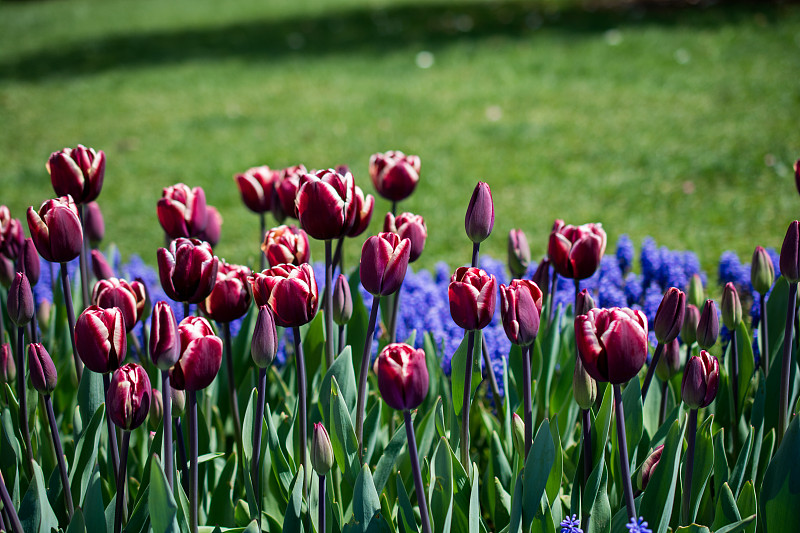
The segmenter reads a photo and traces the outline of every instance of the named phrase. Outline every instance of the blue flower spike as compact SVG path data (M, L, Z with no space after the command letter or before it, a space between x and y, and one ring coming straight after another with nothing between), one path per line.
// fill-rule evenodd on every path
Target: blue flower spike
M627 526L629 533L652 533L652 531L648 526L648 522L644 520L644 518L640 516L638 520L634 517L631 518L629 523L625 525Z
M567 517L561 521L560 526L560 533L583 533L583 531L580 527L580 522L576 514L571 516L572 517Z

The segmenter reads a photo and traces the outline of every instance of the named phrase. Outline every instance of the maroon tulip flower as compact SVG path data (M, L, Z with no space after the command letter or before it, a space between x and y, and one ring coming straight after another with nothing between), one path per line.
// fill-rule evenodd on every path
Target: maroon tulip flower
M85 225L86 235L92 247L98 246L105 236L105 227L103 215L98 203L93 201L88 203L85 210Z
M488 184L484 182L478 182L474 190L468 206L465 218L465 228L467 236L475 243L479 243L488 238L492 231L494 223L494 210L493 201L490 188Z
M157 253L157 259L161 284L168 297L179 302L198 303L205 299L212 291L216 278L219 260L213 254L211 247L208 243L193 239L180 238L171 242L169 249L160 248Z
M153 363L161 370L167 370L175 364L180 356L180 340L177 322L172 309L167 302L159 301L155 306L152 314L149 345L150 356Z
M238 186L242 200L247 208L254 212L259 214L271 211L275 188L276 183L280 180L280 171L272 170L267 166L261 166L248 169L243 173L235 175L234 178Z
M538 265L531 279L539 286L543 293L543 297L547 298L550 286L550 262L546 256Z
M782 275L791 283L797 283L800 279L800 223L796 220L789 225L782 246L780 254L780 270Z
M663 352L658 361L655 372L658 377L661 381L668 381L681 370L680 344L677 338L676 338L664 345Z
M208 205L206 208L206 227L198 234L197 238L208 243L213 247L219 243L221 235L221 227L223 222L223 218L219 212L215 207Z
M282 170L278 179L275 185L275 194L278 198L273 198L272 211L277 220L283 220L285 217L298 218L296 202L298 191L301 185L301 177L309 172L303 165L296 165Z
M274 360L277 352L279 342L274 319L272 313L267 305L261 305L259 310L251 344L251 355L254 362L259 368L266 368L270 366Z
M265 255L271 267L287 263L297 265L310 262L310 250L307 233L294 225L282 225L268 231L261 246L261 250Z
M346 235L354 225L356 217L355 186L352 174L348 173L342 175L331 169L319 171L315 174L306 174L301 179L301 185L297 193L296 202L298 217L303 228L311 237L320 240L326 240L335 239Z
M451 317L458 326L466 330L476 330L485 328L491 321L495 310L497 285L495 277L488 274L483 270L476 267L459 267L451 278L448 290Z
M46 165L54 189L57 195L62 196L70 195L79 204L84 204L95 200L99 195L103 184L106 161L104 151L95 152L95 150L79 144L75 149L65 148L61 151L52 153Z
M129 363L119 368L113 373L106 396L107 413L112 422L119 428L129 431L137 428L147 419L152 399L152 392L150 380L143 367L135 363Z
M732 282L728 282L724 288L721 303L721 308L723 323L729 330L734 331L742 319L742 308L740 299L736 287Z
M13 261L17 259L21 253L25 238L20 220L11 217L10 211L7 206L3 205L0 208L0 253Z
M113 269L108 262L103 254L98 250L95 249L91 251L91 265L93 273L98 280L114 278L116 275Z
M33 295L31 287L27 277L24 273L17 272L8 291L7 304L7 312L9 317L16 326L22 327L28 324L31 320L35 311Z
M149 430L156 432L162 423L164 410L163 403L163 398L161 392L153 387L152 392L151 403L147 417Z
M527 271L531 258L530 248L525 233L520 229L511 229L509 233L508 242L508 267L513 277L518 278L524 277Z
M427 228L423 217L409 212L405 212L396 217L391 213L387 213L384 222L383 231L395 233L399 235L401 239L409 239L411 243L409 262L414 262L422 255L427 237Z
M401 239L396 233L384 232L370 238L363 244L360 268L361 283L367 291L376 296L384 296L392 294L399 290L403 282L409 262L411 243L409 239Z
M15 266L12 260L8 258L0 252L0 283L4 288L9 288L13 280L16 273Z
M41 394L46 395L51 394L57 386L58 378L56 369L51 357L42 344L38 343L28 344L28 361L31 385Z
M549 239L548 248L548 256L556 272L563 277L580 280L590 277L597 270L605 250L607 238L601 224L587 224L580 226L565 225L562 220L556 220Z
M332 469L335 464L335 458L329 434L322 423L315 423L312 435L311 454L310 452L312 466L319 476L324 476Z
M230 264L220 261L215 284L213 289L208 297L199 304L206 314L218 322L230 322L244 316L249 309L252 299L248 279L251 275L250 269L244 266Z
M500 284L501 304L501 316L504 329L507 336L512 343L523 346L531 345L535 340L539 330L540 316L543 297L542 292L533 281L514 279L508 286Z
M56 263L66 263L79 256L83 241L83 234L76 205L70 196L64 196L60 198L48 200L42 204L38 212L30 206L26 215L31 236L38 252L45 260Z
M697 330L696 341L702 349L708 349L715 344L719 334L719 318L715 302L709 299L705 303L699 319Z
M317 311L318 299L318 289L312 267L308 263L298 266L288 264L280 265L252 275L251 282L255 301L257 306L268 305L273 313L277 325L283 327L298 327L308 323L313 319Z
M384 153L376 153L371 156L369 164L369 173L377 192L383 197L393 202L401 201L410 196L419 182L419 177L421 162L419 157L415 155L407 155L400 151L389 151Z
M204 190L200 187L191 188L183 183L180 183L163 189L162 198L157 201L157 213L160 224L170 239L198 237L206 227L207 221L207 208Z
M654 329L658 342L662 344L666 344L677 338L683 324L684 320L686 304L686 296L684 292L672 286L664 295L657 311L654 322Z
M175 388L183 390L197 391L205 388L213 382L221 366L223 347L222 339L215 335L209 323L203 318L190 316L182 320L179 326L181 349L180 358L170 370L170 383Z
M139 300L143 293L140 288L135 289L134 286L143 285L140 281L135 281L130 283L123 279L113 277L96 281L92 293L92 304L104 309L119 308L122 312L127 332L130 332L136 324L142 317L144 302Z
M647 319L641 311L624 308L611 308L609 309L592 309L585 315L579 315L575 320L575 334L579 354L586 370L595 380L622 385L638 374L647 359L647 334L648 330Z
M659 463L663 453L664 445L662 444L655 448L653 452L649 455L643 464L640 471L638 480L639 490L645 490L652 476L652 475Z
M708 406L715 398L717 393L719 377L719 364L716 358L704 350L701 350L700 355L691 357L687 363L684 372L681 389L681 397L690 409L697 409Z
M372 218L374 207L374 197L371 195L365 195L359 186L355 186L354 191L355 216L352 227L347 232L347 236L353 238L362 234L368 227Z
M89 370L102 374L111 372L119 368L125 358L127 350L127 343L123 312L119 308L103 309L94 305L88 308L79 316L75 326L75 336L78 355Z
M41 268L40 259L32 239L30 238L26 238L24 243L21 256L25 274L27 276L31 286L35 286L39 281Z
M691 304L687 304L683 323L680 335L683 342L687 345L691 345L697 340L697 332L700 319L700 312L697 307Z
M388 344L377 357L377 373L379 390L385 402L395 410L408 410L417 408L424 400L428 393L429 377L426 362L426 355L424 351L403 343Z
M593 298L587 289L583 289L578 293L576 303L576 307L575 316L580 315L587 314L589 310L597 307L595 302Z
M799 193L800 191L800 160L796 160L793 166L796 187Z
M348 280L343 274L339 274L334 286L332 294L333 304L333 318L335 323L341 326L348 323L353 313L353 302Z
M0 344L0 383L12 383L16 378L17 373L13 354L9 343Z

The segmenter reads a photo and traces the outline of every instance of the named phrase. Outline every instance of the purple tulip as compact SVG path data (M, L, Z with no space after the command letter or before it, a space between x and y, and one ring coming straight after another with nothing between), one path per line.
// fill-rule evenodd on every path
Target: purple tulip
M167 370L175 364L180 356L180 340L177 322L172 309L167 302L160 301L155 304L152 316L151 323L149 345L150 356L153 363L161 370Z
M565 225L562 220L556 220L549 238L548 249L548 256L554 268L559 275L571 279L585 279L593 275L598 268L606 247L607 236L601 224L587 224L580 226Z
M578 315L575 320L575 332L578 351L586 371L596 380L618 384L625 383L638 374L647 359L647 334L648 330L647 319L641 311L627 308L611 308L607 309L592 309L585 315Z
M8 292L7 307L7 312L13 323L19 327L23 327L30 322L35 311L32 290L26 274L17 271Z
M206 227L207 221L207 210L204 190L200 187L191 188L183 183L179 183L163 189L162 198L157 201L157 213L160 224L170 239L198 237Z
M17 372L13 354L9 343L2 343L0 346L0 383L5 383L9 384L15 380Z
M503 327L507 336L512 343L524 346L532 344L538 335L541 309L543 299L541 290L533 281L514 279L508 286L500 284L501 304L501 314Z
M800 279L800 223L796 220L789 225L782 246L780 254L780 270L782 275L791 283L797 283Z
M742 320L742 308L740 299L736 287L732 282L728 282L724 288L721 303L721 311L723 323L729 330L734 331L738 325Z
M324 476L332 469L335 464L335 459L330 438L327 431L322 423L315 423L312 435L311 454L311 460L312 466L319 476Z
M247 208L256 213L264 213L269 212L272 208L275 186L279 179L280 171L272 170L267 166L262 166L249 169L243 173L235 175L234 178L238 186L242 200Z
M127 350L126 332L123 312L118 308L103 309L94 305L88 308L79 316L75 326L75 336L77 352L82 361L90 370L102 374L111 372L119 368L125 358Z
M717 312L715 301L708 299L705 303L698 322L696 340L699 346L703 349L708 349L715 344L719 333L719 318Z
M94 247L98 246L105 236L105 227L103 215L98 203L93 201L86 204L84 223L86 236L89 240L90 244Z
M193 239L178 238L170 243L169 249L159 248L157 254L157 259L161 284L168 297L179 302L198 303L205 299L211 292L215 284L219 261L213 254L211 247L208 243Z
M399 235L401 239L409 239L411 243L411 248L409 258L409 262L413 263L420 257L423 251L427 237L427 228L423 217L409 212L405 212L396 217L391 213L387 213L384 222L383 231L395 233Z
M474 190L468 206L465 218L465 227L467 235L474 243L479 243L488 238L492 231L494 223L494 210L493 201L490 188L488 184L484 182L478 182Z
M369 164L369 173L377 192L383 197L393 202L401 201L410 196L418 184L421 163L419 157L415 155L407 155L400 151L390 151L383 153L376 153L371 156Z
M531 279L539 286L543 293L543 297L547 298L550 288L550 261L546 256L538 265Z
M91 251L91 265L93 273L98 280L108 279L116 277L116 275L113 269L108 262L103 254L98 250L95 249Z
M7 206L3 205L0 208L0 253L13 261L17 259L21 253L25 238L21 223L18 219L11 217L10 211Z
M484 270L474 267L459 267L451 278L448 288L448 295L451 316L456 324L464 330L476 330L485 328L491 321L494 313L496 302L496 278L487 274Z
M681 370L680 344L677 338L665 344L661 355L656 366L655 372L659 379L665 382L669 380Z
M313 270L308 263L298 266L288 264L280 265L252 275L251 282L255 301L258 306L268 305L273 313L277 325L283 327L298 327L311 321L316 314L318 301L318 290Z
M700 312L697 307L692 304L687 304L684 317L684 321L680 332L681 339L686 345L691 346L697 339L697 332L700 319Z
M31 385L41 394L46 395L51 394L57 386L58 378L56 369L52 359L47 351L42 344L38 343L28 344L28 361Z
M267 305L260 306L253 334L251 345L251 356L256 365L260 368L266 368L270 366L274 360L277 352L279 342L274 318L271 311Z
M659 343L666 344L677 338L683 324L685 314L686 302L686 296L684 292L672 286L664 295L656 313L654 324L654 330Z
M32 238L27 238L24 243L21 256L25 273L32 287L38 283L40 276L40 260L34 244Z
M361 283L367 291L376 296L384 296L392 294L399 290L404 280L408 265L410 256L411 243L409 239L401 239L396 233L383 232L367 239L362 248L360 271Z
M354 225L356 216L355 187L353 177L349 172L343 175L339 174L333 169L319 171L315 174L306 174L300 178L300 187L297 193L296 202L298 217L303 228L311 237L320 240L329 240L344 236Z
M360 187L355 186L354 191L355 217L352 226L347 232L347 236L352 238L361 235L368 227L372 218L374 207L374 197L371 195L365 195Z
M762 295L767 293L771 289L775 276L773 263L770 256L763 247L757 246L754 251L751 266L751 282L755 290Z
M576 299L576 303L575 316L587 314L589 310L596 308L596 304L593 298L587 289L582 289L578 294Z
M84 204L95 200L99 195L103 184L106 162L104 152L78 145L75 149L65 148L61 151L52 153L46 165L51 178L52 185L57 195L62 196L70 195L79 204Z
M645 490L653 473L658 465L662 456L664 445L662 444L655 448L653 452L646 459L641 468L638 479L639 490Z
M280 264L291 263L289 264L299 265L310 262L310 249L307 235L305 231L294 225L282 225L268 231L261 246L261 250L265 255L270 266L274 267Z
M31 236L38 252L45 260L55 263L66 263L79 256L83 241L83 235L76 205L71 196L64 196L59 198L48 200L42 204L39 210L35 211L32 206L28 208L27 219Z
M223 221L222 217L218 210L214 207L209 205L206 208L206 227L198 233L197 237L199 240L208 242L212 247L216 246L219 242L221 235L221 228Z
M508 268L514 278L522 278L527 271L531 258L530 248L525 233L520 229L510 229L508 239Z
M272 211L276 219L283 220L285 217L298 218L296 202L298 191L301 185L301 176L308 173L304 165L297 165L281 170L278 180L275 186L275 194L277 198L273 198Z
M113 373L106 396L106 403L108 416L117 427L128 431L138 428L146 419L151 405L152 391L149 378L143 367L135 363L129 363L119 368Z
M424 400L428 393L429 379L425 352L421 349L416 349L406 343L394 343L386 346L379 355L377 361L377 373L379 390L385 402L395 410L408 410L417 408Z
M690 409L698 409L710 405L716 397L719 378L719 364L716 358L704 350L701 350L700 355L691 357L685 366L681 389L681 397Z
M230 264L220 261L215 283L213 289L207 298L200 303L202 310L210 317L218 322L230 322L244 316L250 308L252 298L248 279L251 275L250 269L244 266Z
M190 316L182 320L179 326L179 331L181 346L180 358L170 370L170 383L174 388L192 391L202 390L212 383L220 368L222 359L223 345L222 340L215 335L209 323L203 318Z
M339 274L334 286L332 294L333 306L333 318L336 324L341 326L346 324L352 316L353 312L353 302L349 284L346 277L342 274Z
M104 309L119 308L123 315L126 329L129 333L140 319L144 306L144 302L141 298L143 294L141 289L134 289L134 285L144 285L140 282L136 281L130 283L123 279L113 277L99 280L94 285L91 301L94 305Z

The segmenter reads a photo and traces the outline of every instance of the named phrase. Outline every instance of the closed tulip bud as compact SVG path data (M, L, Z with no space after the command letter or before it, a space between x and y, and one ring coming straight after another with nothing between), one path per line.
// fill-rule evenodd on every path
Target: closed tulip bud
M654 324L654 329L658 342L662 344L666 344L677 338L683 324L685 314L686 302L686 296L684 292L672 286L664 295L656 313Z
M315 423L312 436L311 451L311 462L314 469L319 475L324 476L331 470L335 462L332 446L329 435L322 423Z
M408 212L404 212L396 217L391 213L387 213L384 222L383 231L395 233L399 235L401 239L409 239L411 243L411 247L409 257L409 262L414 262L420 257L424 249L427 237L427 228L423 217Z
M386 403L395 410L415 409L423 402L428 393L429 379L425 352L421 349L416 349L406 343L394 343L386 346L378 356L378 384L381 395Z
M198 237L207 226L207 208L204 190L200 187L191 188L182 183L180 183L163 189L162 197L157 202L157 215L162 228L170 239Z
M589 310L596 308L595 302L593 298L587 289L582 289L579 293L577 297L575 316L587 314Z
M488 274L483 270L475 267L459 267L451 278L448 288L448 296L451 316L456 324L464 330L476 330L485 328L491 321L495 310L497 285L495 277Z
M597 381L589 375L585 369L580 357L577 357L573 377L573 395L576 402L583 410L589 409L594 405L597 395Z
M549 238L548 247L548 256L556 272L563 277L580 280L592 276L599 266L606 248L607 236L601 224L586 224L579 226L565 225L563 221L556 220Z
M508 242L508 264L509 270L514 278L520 278L524 277L530 262L531 257L530 250L527 239L524 233L521 229L511 229L509 233Z
M418 183L421 164L420 158L415 155L407 155L400 151L390 151L383 153L376 153L371 156L369 164L369 173L378 194L387 199L394 202L402 201L411 195Z
M575 320L575 332L578 351L587 372L596 380L618 384L626 383L639 373L647 357L647 334L648 330L647 319L641 311L627 308L611 308L607 309L592 309L585 315L578 316Z
M125 358L127 349L127 341L123 313L119 308L103 309L94 305L86 309L77 319L75 329L76 348L79 356L87 368L97 373L104 374L111 372L119 368Z
M754 251L751 266L751 282L755 290L762 295L765 295L771 288L774 281L774 266L770 256L763 247L757 246Z
M525 428L523 419L516 413L512 413L512 433L514 446L518 455L524 458L525 446Z
M663 350L662 354L657 363L655 373L660 380L665 382L669 380L681 370L680 345L678 339L676 338L665 344Z
M345 236L354 225L356 214L355 191L355 184L352 174L348 173L341 175L333 169L319 171L315 174L306 174L300 178L300 185L296 199L298 218L304 230L312 237L319 240L330 240Z
M729 330L734 331L742 320L742 308L737 289L732 282L728 282L724 288L721 303L721 308L723 323Z
M108 279L102 279L96 282L93 288L92 295L92 303L97 306L104 309L119 308L122 312L126 329L129 333L140 319L139 310L137 298L137 294L132 287L130 283L125 280L113 277Z
M294 225L282 225L268 231L261 246L261 250L265 255L270 266L274 267L280 264L290 264L299 265L310 262L310 250L307 233Z
M706 300L702 310L698 324L696 341L701 349L708 349L715 344L719 333L719 318L717 312L716 305L713 300Z
M138 428L145 420L149 412L152 399L152 391L149 378L142 366L134 363L129 363L115 370L111 378L106 397L107 412L110 419L117 427L128 431Z
M337 325L341 326L347 324L352 316L353 312L353 302L349 285L347 278L343 274L339 274L334 286L332 294L333 312L333 318Z
M16 273L15 268L13 261L4 255L0 253L0 284L6 288L10 287Z
M71 195L77 203L82 204L96 199L99 195L103 184L105 168L105 155L103 151L95 152L95 150L79 144L75 149L65 148L61 151L52 153L46 165L51 178L52 187L59 196Z
M86 220L84 220L86 235L92 247L97 247L103 239L105 235L105 227L103 215L98 203L94 201L87 203L84 215Z
M703 349L698 356L694 356L689 359L684 370L681 391L682 398L689 408L696 409L709 406L716 397L719 378L719 364L716 358Z
M698 274L693 274L690 279L687 297L688 297L688 303L694 305L698 310L702 308L706 299L702 279Z
M279 181L280 171L272 170L267 166L262 166L249 169L243 173L235 175L234 177L240 192L242 200L247 208L256 213L264 213L269 212L272 208L272 201L274 194L275 184Z
M318 289L312 267L308 263L298 266L287 264L281 265L265 270L261 273L256 273L250 278L254 299L257 306L268 305L278 326L285 327L298 327L311 321L316 316L318 301Z
M793 166L795 179L796 188L798 189L798 192L800 192L800 160L797 160L794 164Z
M31 238L27 238L23 246L22 259L24 271L32 287L38 283L40 276L40 259L33 242Z
M7 312L13 323L19 327L25 326L32 318L35 310L32 290L26 274L17 271L8 292L7 307Z
M780 253L780 266L781 274L791 283L797 283L800 279L800 223L796 219L790 225L786 233Z
M152 393L151 405L149 410L148 419L148 427L153 431L157 431L163 419L163 401L161 392L153 388Z
M254 362L259 368L266 368L270 366L274 360L278 349L278 337L274 319L272 313L267 305L261 305L259 310L251 344L251 355Z
M174 388L195 391L202 390L212 383L220 368L221 364L223 347L222 340L215 335L209 323L203 318L190 316L182 320L179 326L179 332L181 344L181 354L179 359L170 370L170 381Z
M658 465L662 456L664 445L662 444L655 448L653 452L646 459L641 468L637 477L637 483L639 490L645 490L650 480L655 469Z
M533 275L532 280L539 286L543 293L544 298L548 297L550 286L550 260L546 257L542 259Z
M0 253L13 261L17 260L21 253L25 238L21 223L18 219L11 217L11 213L7 206L3 205L0 208Z
M32 207L28 207L27 218L30 233L39 255L48 261L56 263L64 263L72 260L79 256L83 241L83 235L76 205L70 196L65 196L61 198L46 200L37 212Z
M169 298L179 302L192 303L198 303L205 299L211 292L216 281L219 261L213 254L211 247L208 243L193 239L179 238L171 242L169 248L158 248L157 259L160 279L162 287Z
M186 396L185 391L171 387L170 389L170 393L172 404L172 418L179 418L185 414L185 410Z
M478 182L474 190L468 206L465 218L465 228L468 238L475 243L479 243L488 238L492 231L494 223L494 206L490 188L488 184L484 182Z
M360 273L361 283L367 291L376 296L384 296L392 294L399 290L404 280L408 265L410 256L411 243L409 239L401 239L396 233L383 232L367 239L363 246L360 267Z
M683 324L680 335L682 340L686 345L691 346L697 339L697 332L700 320L700 311L694 304L688 304L686 308Z
M252 273L248 267L233 265L220 261L214 287L210 294L200 305L203 311L210 317L218 322L230 322L244 316L250 308L252 298L248 279Z
M110 279L116 277L116 275L113 269L108 262L103 254L98 250L95 249L91 251L91 264L93 273L98 280Z
M219 243L221 235L221 226L223 222L223 218L219 212L215 207L209 205L206 209L207 220L206 226L197 236L200 240L208 242L213 247Z
M165 301L159 301L155 305L151 321L149 348L151 360L160 370L167 370L175 364L180 356L180 340L177 323L172 309Z
M282 220L286 217L298 218L296 202L297 194L301 184L301 176L307 174L306 168L302 165L295 166L286 168L281 171L279 180L275 186L277 201L273 200L273 214L277 219Z
M138 277L130 283L132 289L136 297L137 307L137 314L140 320L144 320L149 317L152 309L152 305L148 288L147 287L142 278Z
M8 384L12 382L16 379L16 367L13 354L9 343L0 344L0 383L4 383Z
M542 302L542 292L534 282L529 280L514 280L507 286L501 283L500 287L501 301L501 317L505 333L511 342L518 345L526 346L532 344L538 335Z
M49 354L42 344L38 343L28 344L28 360L30 380L32 385L40 394L47 395L51 394L56 388L58 379L56 368Z
M374 197L371 195L365 195L360 187L354 186L354 194L355 216L352 226L347 232L347 236L352 238L362 234L369 226L373 214L374 206Z

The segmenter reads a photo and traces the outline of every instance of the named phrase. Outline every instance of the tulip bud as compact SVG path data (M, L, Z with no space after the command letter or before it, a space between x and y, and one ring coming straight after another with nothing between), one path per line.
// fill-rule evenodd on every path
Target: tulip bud
M800 279L800 223L796 219L790 225L786 233L781 250L780 257L780 266L781 274L791 283L797 283Z
M429 379L425 352L421 349L416 349L405 343L394 343L386 346L378 356L378 384L381 395L389 406L397 410L415 409L423 402L428 393Z
M703 306L706 298L701 277L697 274L693 274L689 282L688 295L688 303L694 305L697 309L701 309Z
M530 250L527 239L524 233L521 229L511 229L509 233L508 242L508 268L514 278L523 278L529 265L531 257Z
M172 418L179 418L185 414L186 395L185 391L171 387L170 392L172 404Z
M315 174L307 174L301 177L296 199L297 212L302 228L312 237L319 240L330 240L345 236L355 223L356 213L355 192L355 184L352 174L348 173L341 175L333 169L319 171Z
M607 381L613 384L623 384L638 374L647 359L647 338L648 326L647 319L641 311L627 308L610 308L608 309L592 309L585 315L579 315L575 320L575 333L578 350L584 366L589 375L599 381Z
M268 231L261 246L261 250L265 255L270 266L274 267L280 264L290 264L299 265L310 262L310 250L307 233L294 225L282 225Z
M41 394L46 395L50 394L56 389L58 378L55 366L49 354L41 343L28 344L28 361L31 385Z
M525 448L525 428L523 419L516 413L512 413L512 433L514 446L518 455L524 458Z
M31 236L38 252L45 260L55 263L64 263L72 260L79 256L83 241L83 233L76 205L70 195L60 198L48 200L42 204L37 213L32 207L28 207L27 220Z
M206 210L206 225L204 229L197 234L198 239L208 242L212 247L216 246L219 242L221 235L221 226L223 222L223 218L217 209L213 206L207 205Z
M162 287L169 298L178 302L191 303L198 303L205 299L211 292L216 281L219 262L208 243L193 239L177 238L170 243L169 249L163 248L158 249L157 256L159 275Z
M407 155L400 151L389 151L384 153L376 153L371 156L369 163L369 173L375 188L381 196L393 202L401 201L410 196L419 182L419 176L421 164L420 158L415 155Z
M151 320L149 347L151 361L161 370L167 370L175 364L180 356L180 340L177 323L172 309L167 302L159 301L155 305Z
M35 286L38 282L40 277L40 259L33 242L31 238L26 238L23 246L22 255L23 268L31 286Z
M663 444L655 448L653 452L646 459L641 468L637 477L637 483L639 490L645 490L650 480L655 469L659 464L664 448Z
M686 296L684 292L672 286L664 295L657 311L654 322L654 329L658 342L662 344L666 344L677 338L684 321L686 302Z
M255 274L250 279L256 306L269 305L277 326L284 327L295 327L304 325L311 321L316 314L318 301L318 290L313 270L308 263L298 266L287 264L277 266Z
M555 270L559 275L571 279L585 279L593 275L599 266L606 247L607 237L601 224L587 224L580 226L565 225L562 220L556 220L550 235L548 246L548 256Z
M573 377L573 395L576 402L583 410L589 409L594 405L597 395L597 381L589 375L586 371L580 357L577 357Z
M84 214L85 218L84 222L86 235L90 243L93 248L97 247L104 238L105 232L104 218L98 203L94 201L87 203Z
M365 195L360 187L354 186L354 207L355 216L351 227L347 232L346 236L353 238L363 233L368 228L373 214L374 206L374 197L371 195ZM348 167L342 167L345 169ZM342 174L341 170L339 173Z
M363 244L360 268L361 283L367 291L376 296L385 296L394 293L399 290L405 277L409 261L411 244L410 239L401 239L397 234L384 232L370 238Z
M542 259L533 275L532 280L539 286L543 293L544 298L548 297L550 286L550 260L546 257Z
M249 169L243 173L235 175L234 178L239 188L242 200L247 208L256 213L262 213L269 212L272 207L272 202L275 186L279 180L280 172L276 170L272 170L267 166L262 166Z
M7 383L9 384L15 380L17 372L13 354L9 343L0 344L0 383Z
M474 267L460 267L455 272L448 287L448 296L451 316L456 324L463 329L470 330L484 329L490 323L494 313L496 302L496 278L487 274L484 270Z
M163 189L162 198L157 201L157 213L160 224L170 239L198 237L207 226L207 208L204 190L200 187L191 188L182 183L180 183Z
M719 376L719 365L717 359L706 351L702 350L699 356L694 356L689 359L684 370L681 391L682 398L689 408L696 409L708 406L714 399L717 392Z
M683 323L680 335L682 340L686 345L691 346L697 339L697 331L700 319L700 312L698 308L691 304L687 304Z
M196 391L206 388L214 380L221 366L223 346L221 339L215 335L209 323L203 318L191 316L183 319L179 325L179 332L181 344L181 354L179 359L170 370L170 381L174 388Z
M0 284L6 288L10 287L16 273L14 264L12 260L8 258L4 255L0 253Z
M146 420L151 404L152 392L149 378L142 366L130 362L114 371L106 396L106 403L108 416L116 426L129 431L137 428Z
M200 303L201 309L210 317L218 322L230 322L244 316L250 308L252 298L248 280L251 273L249 268L237 265L233 265L220 261L214 286L208 297Z
M500 284L501 302L501 314L503 326L507 336L512 343L525 346L532 344L538 335L542 302L542 292L536 284L529 280L513 280L509 286Z
M494 210L493 201L490 188L488 184L484 182L478 182L474 190L467 209L465 220L465 227L467 235L474 243L479 243L488 238L492 231L494 223Z
M696 340L701 349L708 349L715 344L719 333L719 318L714 300L706 300L699 321L697 329L697 336Z
M163 419L163 401L161 392L153 388L152 393L151 405L149 410L148 419L148 427L153 431L157 431Z
M757 246L754 251L751 266L751 282L754 288L759 294L764 295L770 290L774 281L774 266L770 256L763 247Z
M408 212L404 212L396 217L391 213L387 213L384 222L383 231L395 233L399 235L401 239L409 239L411 243L411 248L409 258L409 262L414 262L420 257L424 249L427 237L427 228L423 217Z
M61 151L52 153L46 165L55 192L60 196L71 195L77 203L83 204L96 199L100 192L103 184L106 160L104 152L78 145L75 149L65 148Z
M336 324L342 326L348 323L353 314L353 303L350 288L347 279L343 274L339 274L333 289L332 296L333 318Z
M680 352L680 347L678 339L676 338L664 345L662 354L657 363L655 373L660 380L665 382L669 380L680 371L681 367Z
M272 313L267 305L260 306L251 344L251 355L256 365L260 368L266 368L270 366L274 360L278 347L279 342L274 319Z
M22 327L28 324L32 318L35 311L34 306L33 295L30 284L26 275L21 272L17 272L8 292L7 307L7 312L13 323L19 327Z
M319 475L324 476L334 467L335 460L329 435L322 423L315 423L312 436L311 451L311 462L314 469Z
M103 374L111 372L119 368L126 355L127 347L126 331L122 312L119 308L103 309L94 305L86 309L77 319L75 329L76 348L79 356L88 369Z
M729 282L725 285L721 302L721 307L723 323L729 330L734 331L738 325L742 320L742 309L737 290L732 282Z
M91 250L91 264L93 273L96 279L101 280L117 277L113 269L107 261L103 254L98 250Z
M590 310L596 307L595 301L587 289L582 289L579 293L577 297L577 301L575 313L576 316L581 315L585 315Z

